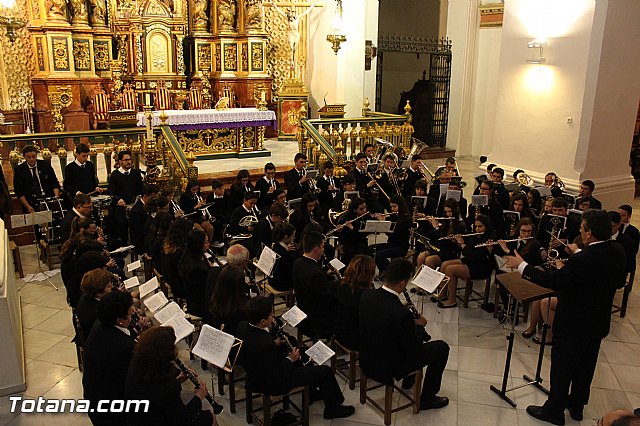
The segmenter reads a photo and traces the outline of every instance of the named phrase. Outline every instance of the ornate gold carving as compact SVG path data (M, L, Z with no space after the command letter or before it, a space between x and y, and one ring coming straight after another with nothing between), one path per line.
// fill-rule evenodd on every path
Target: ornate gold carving
M254 127L246 127L242 129L243 133L243 145L242 150L252 150L255 142L255 134Z
M215 71L221 71L221 48L220 44L216 44L215 46L216 52L216 59L215 57L216 63L216 67Z
M236 13L237 9L235 0L218 0L217 12L218 26L218 30L225 32L234 32L235 30Z
M36 56L36 49L26 27L15 29L16 37L14 41L5 36L0 37L0 51L3 55L0 59L3 64L3 69L0 75L0 110L17 110L31 108L34 104L30 78L39 68ZM28 2L19 2L11 9L10 16L29 23ZM46 54L46 45L41 40L43 61ZM39 19L40 15L34 15L34 18ZM28 127L33 128L29 123L25 123Z
M95 27L106 27L106 0L89 0L90 5L92 13L91 14L91 25Z
M73 40L73 48L74 66L77 71L91 71L91 62L89 44L89 40Z
M52 50L53 48L54 68L57 71L69 71L70 69L69 61L68 42L68 38L55 38L51 38L53 43Z
M209 19L207 13L207 0L194 0L193 25L196 31L206 31L208 25Z
M197 55L198 59L198 69L203 70L210 70L211 66L211 45L204 43L200 43L197 45L198 49Z
M96 71L109 71L110 67L109 43L105 41L94 41L94 63Z
M89 21L88 20L87 6L85 0L71 0L72 11L73 13L72 23L75 25L87 25Z
M154 34L149 42L150 46L149 59L151 72L168 72L168 61L169 59L167 53L168 46L166 36L159 34Z
M290 109L287 114L287 117L289 125L294 126L298 124L300 117L300 112L294 109Z
M244 71L248 71L248 45L246 44L242 44L241 49L242 55L241 59L242 65L242 70Z
M264 58L263 43L251 43L252 67L251 71L264 71Z
M36 41L37 56L38 68L39 71L45 71L45 61L44 56L45 56L42 38L37 38Z
M236 129L222 128L216 129L174 131L174 132L179 143L184 152L190 151L198 155L211 154L227 152L237 152L237 138Z
M154 0L150 1L145 12L145 15L150 16L169 16L168 9L167 11L166 7L157 0Z
M51 20L58 21L63 21L68 22L67 17L67 0L46 0L48 11L48 15Z
M262 0L245 0L244 5L244 14L245 18L244 25L245 30L262 30L262 26L263 8Z
M237 71L238 64L237 61L237 48L236 44L232 43L224 43L224 71Z
M32 0L28 2L31 6L32 10L32 15L34 18L35 19L40 19L40 5L39 1L35 0Z

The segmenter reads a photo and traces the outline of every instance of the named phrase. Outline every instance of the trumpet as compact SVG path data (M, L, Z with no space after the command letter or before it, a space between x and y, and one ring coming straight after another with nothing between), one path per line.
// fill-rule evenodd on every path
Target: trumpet
M493 241L495 242L485 243L475 245L475 248L486 247L497 245L501 242L498 241ZM522 241L531 239L533 237L528 237L524 238L520 238L505 240L502 241L506 243L513 242Z
M453 234L442 237L437 240L446 240L444 239L454 240L458 238L456 237L463 237L461 238L473 236L482 235L485 233L483 232L475 232L477 233L459 234Z

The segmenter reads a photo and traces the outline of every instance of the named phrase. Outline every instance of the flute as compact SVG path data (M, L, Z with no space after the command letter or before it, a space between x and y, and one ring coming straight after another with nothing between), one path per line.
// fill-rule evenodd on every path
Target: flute
M432 220L453 220L457 218L452 217L441 217L427 216L423 217L425 218L420 218L416 219L417 221Z
M454 234L442 237L437 240L453 239L452 240L457 238L458 237L468 237L473 236L482 235L485 233L483 232L476 232L478 233L460 234Z
M177 366L179 367L182 372L194 385L197 390L200 386L200 383L192 372L182 363L180 359L176 358L174 361ZM215 414L219 414L223 412L224 407L214 401L213 397L207 392L205 397L212 407Z
M492 246L495 245L499 244L499 240L494 242L488 243L484 243L475 245L475 248ZM526 237L524 238L519 238L507 240L503 240L505 243L521 241L528 240L534 237Z

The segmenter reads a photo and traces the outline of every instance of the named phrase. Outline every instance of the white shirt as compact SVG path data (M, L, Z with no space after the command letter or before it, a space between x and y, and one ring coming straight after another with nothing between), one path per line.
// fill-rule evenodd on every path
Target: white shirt
M129 329L116 325L114 326L128 336L132 335L131 334Z
M381 288L390 293L393 294L398 297L400 296L400 293L399 293L394 290L390 288L385 285L384 284Z
M126 170L122 167L118 168L118 171L124 175L131 172L131 169Z
M78 166L83 167L86 165L86 161L85 163L80 163L76 158L74 161Z
M86 217L79 213L79 212L74 206L72 209L79 217L85 219L83 218L87 218Z

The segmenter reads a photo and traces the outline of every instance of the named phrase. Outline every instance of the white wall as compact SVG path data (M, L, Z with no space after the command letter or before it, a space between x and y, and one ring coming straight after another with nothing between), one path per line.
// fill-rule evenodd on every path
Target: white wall
M307 75L307 86L310 93L310 104L313 117L317 117L317 111L324 103L325 93L327 103L346 103L346 116L360 116L364 97L368 96L372 105L375 97L375 64L370 71L364 71L364 59L365 39L373 40L376 45L378 12L377 3L370 0L349 0L343 2L343 17L345 33L347 41L342 43L337 55L333 51L330 44L325 37L330 31L335 9L335 2L327 1L322 9L321 13L311 13L309 17L309 33Z

